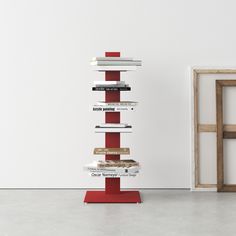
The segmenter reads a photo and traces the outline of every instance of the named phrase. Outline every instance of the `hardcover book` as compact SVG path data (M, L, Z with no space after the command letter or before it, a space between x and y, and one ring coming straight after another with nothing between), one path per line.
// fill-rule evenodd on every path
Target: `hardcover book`
M97 86L124 86L126 85L125 82L126 81L94 81L94 85Z
M115 173L119 174L130 173L139 173L139 166L125 167L97 167L97 163L93 163L84 167L84 170L89 171L91 173Z
M136 106L110 106L98 105L94 105L93 107L93 111L111 112L115 112L128 111L134 111L135 107Z
M94 150L94 154L97 155L129 155L130 153L130 149L128 148L95 148Z
M139 166L139 163L131 159L126 159L128 160L105 160L107 161L99 160L97 163L97 167L103 168L102 167L106 168L111 167L126 167L126 168L135 166Z
M125 101L115 102L111 102L99 101L98 100L97 105L106 106L135 106L139 103L132 101Z
M93 172L88 174L92 177L102 177L113 178L128 177L136 177L137 175L137 173L121 173L123 174L115 173L95 173Z
M126 86L121 87L117 87L117 86L115 87L92 87L92 90L95 91L131 91L131 88Z
M93 56L92 61L118 61L116 60L121 61L131 61L134 59L130 57L94 57Z

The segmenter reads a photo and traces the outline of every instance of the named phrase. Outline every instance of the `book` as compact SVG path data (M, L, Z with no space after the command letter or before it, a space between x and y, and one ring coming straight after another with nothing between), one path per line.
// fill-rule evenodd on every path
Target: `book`
M139 169L138 167L122 168L119 167L119 168L114 169L111 171L98 168L86 167L89 169L85 170L91 173L106 173L119 174L134 173L139 173Z
M86 171L97 173L116 173L120 174L127 173L138 173L140 169L138 166L126 167L112 167L104 168L100 168L95 165L98 163L91 163L93 164L86 165L84 168L85 172Z
M137 60L129 61L115 60L117 61L113 60L111 61L107 60L103 60L101 61L92 61L90 64L94 66L141 66L141 61Z
M113 178L128 177L136 177L137 175L137 173L126 173L122 174L114 173L93 173L93 172L88 174L92 177L98 177Z
M131 159L127 159L125 160L104 160L106 161L101 160L97 161L97 167L99 168L103 168L118 167L122 167L127 168L137 166L139 166L139 163Z
M121 173L128 172L129 169L130 173L132 171L134 172L140 169L140 167L138 166L122 167L98 167L98 162L100 161L93 161L93 162L84 166L84 170L88 171L101 172L112 172Z
M101 174L119 174L119 175L123 174L127 174L127 173L131 174L135 174L139 173L140 167L137 162L135 162L133 160L129 160L129 162L133 161L131 164L133 166L125 164L126 166L110 166L112 165L105 167L99 167L99 164L100 162L108 164L106 163L110 162L111 161L93 161L92 163L85 165L83 169L86 171L90 172L88 173ZM125 160L124 161L116 160L116 162L124 162ZM135 163L138 165L134 165L134 163ZM114 165L114 163L112 164Z
M135 71L137 68L137 66L93 66L93 70L96 71L103 71L101 72L106 71Z
M104 87L99 87L95 86L97 87L92 87L92 91L131 91L131 88L126 86L122 87L106 87L108 86Z
M93 111L111 112L115 112L128 111L134 111L135 107L136 106L110 106L98 105L94 105L93 107Z
M111 85L107 84L101 85L103 84L98 84L94 86L97 87L129 87L129 84L116 84L112 85L111 83Z
M107 127L109 128L105 127L95 126L95 132L98 133L132 133L132 126L122 127L123 128L116 127L110 127L112 128Z
M132 127L125 123L103 123L99 125L99 127L104 128L119 128Z
M97 86L125 86L125 81L94 81L94 85Z
M132 101L125 101L115 102L111 102L99 101L98 100L97 105L106 106L135 106L139 103Z
M128 148L94 148L94 150L93 154L98 155L129 155L130 153L130 149Z
M96 84L95 87L129 87L129 84L124 84L126 83L122 84L123 83L119 84L103 84L105 85L101 84Z
M93 56L92 61L118 61L116 60L123 61L131 61L134 59L130 57L94 57Z

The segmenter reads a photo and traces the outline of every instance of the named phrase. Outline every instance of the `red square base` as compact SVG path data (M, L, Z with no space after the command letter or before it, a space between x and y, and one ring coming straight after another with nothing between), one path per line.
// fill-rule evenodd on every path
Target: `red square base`
M87 191L85 196L84 201L86 203L141 203L141 199L139 191L122 191L118 194L106 194L105 191Z

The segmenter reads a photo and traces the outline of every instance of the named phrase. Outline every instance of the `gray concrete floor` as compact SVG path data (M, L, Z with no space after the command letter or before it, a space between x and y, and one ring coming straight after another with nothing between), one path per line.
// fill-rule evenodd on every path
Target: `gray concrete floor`
M85 191L79 190L0 190L0 236L98 236L140 236L138 235L147 236L193 236L197 235L206 236L217 236L219 235L236 236L236 193L193 192L185 190L141 190L143 202L142 204L84 204L83 199Z

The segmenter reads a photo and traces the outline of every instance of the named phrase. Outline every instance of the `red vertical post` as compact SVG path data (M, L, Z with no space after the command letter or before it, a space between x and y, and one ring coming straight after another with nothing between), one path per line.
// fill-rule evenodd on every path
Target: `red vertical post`
M106 194L119 194L120 192L120 178L106 178L105 186L105 190ZM120 146L120 133L106 133L105 136L105 147L110 148L119 148ZM106 112L105 115L105 122L108 123L120 123L120 112ZM105 101L108 102L119 102L120 100L120 91L106 91L105 94ZM105 80L108 81L119 81L120 79L120 71L106 71L105 74ZM105 55L107 57L120 57L120 52L106 52ZM108 160L120 160L120 155L106 155L105 159Z

